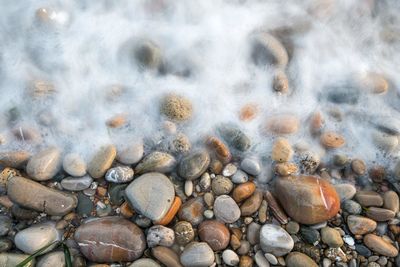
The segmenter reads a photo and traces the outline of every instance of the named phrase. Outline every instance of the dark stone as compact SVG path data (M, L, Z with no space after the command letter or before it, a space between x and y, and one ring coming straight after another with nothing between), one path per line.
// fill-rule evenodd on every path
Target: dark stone
M80 192L78 194L78 198L77 213L82 216L88 216L90 215L92 211L94 206L92 201L91 201L89 197Z
M372 253L366 246L360 244L356 244L355 247L356 251L361 255L365 257L369 257L373 254Z
M308 243L314 245L318 244L320 240L320 234L317 230L307 227L301 227L300 232L302 239Z

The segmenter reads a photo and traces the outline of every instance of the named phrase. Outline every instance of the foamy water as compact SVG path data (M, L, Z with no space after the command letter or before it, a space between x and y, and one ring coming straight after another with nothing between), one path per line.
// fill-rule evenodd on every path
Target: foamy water
M398 157L398 147L386 152L375 145L372 135L377 132L377 124L391 120L390 127L400 127L400 100L398 88L400 83L400 31L398 15L399 1L360 1L356 0L294 1L211 1L160 0L110 1L96 1L7 1L0 4L2 12L0 19L0 113L1 134L5 140L0 149L7 150L20 147L36 150L36 146L11 134L11 130L22 131L23 127L36 129L42 136L41 146L57 144L66 151L76 151L86 155L92 153L93 148L105 143L123 143L130 139L152 136L160 129L163 119L159 111L159 100L167 93L172 92L187 96L193 103L194 114L191 120L179 126L179 130L187 135L194 144L206 135L215 133L215 126L222 122L236 122L252 140L251 152L261 156L269 156L273 136L263 134L260 130L270 114L293 113L301 119L301 129L294 135L288 136L292 143L307 143L311 149L322 155L319 139L310 135L308 121L311 112L321 111L325 119L325 129L341 133L346 139L346 146L339 150L350 155L388 164L387 157ZM276 67L268 64L256 65L251 60L252 36L261 31L273 33L285 32L285 38L291 42L289 63L284 70L289 78L289 90L287 94L279 94L273 90L272 83ZM138 66L132 53L134 47L148 40L159 47L165 67L162 72ZM354 86L361 77L371 72L381 74L388 82L388 91L383 94L373 94L365 87ZM354 88L359 90L355 103L338 104L328 100L328 94L332 88ZM248 103L259 106L259 112L253 121L244 122L239 119L239 110ZM108 119L123 112L129 123L120 129L111 129L105 124ZM51 83L44 95L31 96L32 82L41 80ZM396 137L396 132L380 127ZM114 88L124 88L117 94Z

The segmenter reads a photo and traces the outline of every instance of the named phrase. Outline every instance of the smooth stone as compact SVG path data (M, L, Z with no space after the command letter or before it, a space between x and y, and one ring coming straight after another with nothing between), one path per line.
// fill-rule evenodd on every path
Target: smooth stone
M373 234L367 234L364 238L363 240L365 245L370 249L376 253L380 255L386 256L389 257L396 257L398 254L398 249L397 249L391 244L383 239L383 238Z
M87 172L95 179L97 179L103 177L106 172L111 166L116 156L116 149L114 145L107 145L102 147L95 153L88 165Z
M247 182L248 180L249 179L247 174L241 170L237 170L233 176L231 178L232 182L236 184L241 184Z
M47 187L26 178L16 176L11 178L8 183L7 194L11 201L23 207L46 213L49 215L64 215L68 213L76 207L78 202L75 196Z
M305 254L298 252L291 252L286 258L286 263L287 267L318 267L318 266L310 257Z
M12 151L0 152L0 165L9 167L14 168L19 168L23 166L29 159L31 157L31 153L27 151L23 150L14 150L16 151Z
M125 191L128 186L127 184L111 184L110 183L108 192L110 196L110 200L111 204L120 206L125 200Z
M188 180L192 180L196 179L202 175L207 169L210 163L210 158L209 153L205 150L200 150L191 153L183 158L182 159L179 164L178 168L178 172L180 176Z
M0 253L0 266L5 267L14 267L16 266L30 256L30 255L21 254L13 253ZM34 267L35 265L35 260L32 260L23 267Z
M194 186L192 181L190 180L186 180L188 181L185 181L184 187L184 191L185 195L189 197L190 196L191 196L193 192L193 188Z
M192 225L189 222L185 221L180 221L174 226L175 236L176 237L175 239L178 244L182 246L186 245L194 239L195 235Z
M363 235L367 233L369 233L375 230L377 226L376 222L368 218L362 216L356 215L349 215L347 218L347 224L351 232L356 235Z
M152 252L153 257L157 259L159 261L164 265L168 267L182 267L179 257L175 252L175 251L167 247L159 246L158 247L152 248L151 252Z
M336 86L332 86L329 88L327 88L327 93L326 93L328 101L333 103L336 104L345 104L354 105L358 103L361 92L356 87L349 85L343 84L345 85Z
M249 137L236 125L232 123L223 123L218 127L218 131L224 140L231 146L238 150L243 152L249 149L251 145L251 141Z
M0 253L9 251L13 246L13 242L9 239L5 238L0 238Z
M232 194L233 199L238 203L250 197L254 193L256 189L256 185L252 182L246 182L235 187Z
M260 235L261 225L257 223L253 222L249 224L247 228L247 234L246 232L247 238L247 239L251 245L255 245L259 243L260 243Z
M78 178L76 177L69 177L65 178L61 181L61 185L63 188L64 189L70 191L80 191L89 188L93 180L89 175Z
M392 210L374 207L368 207L366 211L366 216L378 222L382 222L390 220L394 218L396 214Z
M208 219L212 219L214 216L214 214L212 210L206 210L206 212L205 210L203 214L204 216L204 217Z
M321 135L320 140L321 145L328 149L332 149L339 148L345 145L346 141L344 137L341 135L335 132L329 131L330 132L325 132Z
M279 68L285 68L289 61L289 57L285 47L278 39L269 33L264 31L258 33L253 36L252 41L252 48L251 57L253 61L257 65L262 66L267 65L271 65L275 66Z
M137 163L142 159L144 152L144 148L142 140L138 140L138 141L127 143L129 144L124 144L120 150L118 147L116 158L120 163L128 165L132 165Z
M260 206L263 199L263 195L261 191L256 191L252 196L245 200L241 206L240 205L241 216L250 216L256 212L257 212Z
M0 236L4 236L8 234L12 227L12 221L9 217L4 215L0 215Z
M270 265L268 261L263 254L261 250L257 251L257 252L254 257L256 263L258 267L270 267Z
M392 151L398 146L399 142L399 140L397 136L378 131L374 131L372 134L372 139L377 148L381 149L387 152L391 152Z
M31 226L17 233L15 236L14 242L16 247L25 253L32 254L43 247L52 243L56 241L61 241L63 235L62 231L56 229L56 223L50 221L48 222L42 223ZM54 244L40 254L43 254L52 250L57 244Z
M334 187L340 198L341 203L342 202L347 200L351 200L355 195L356 193L356 189L354 185L348 184L335 184Z
M255 176L259 175L261 172L261 167L259 162L257 159L249 157L245 157L241 162L240 166L243 171L250 175Z
M393 191L388 191L384 193L383 197L384 201L383 208L388 209L396 213L399 211L399 197L397 193Z
M150 227L147 232L147 238L146 236L148 246L151 248L157 246L164 246L169 247L173 245L175 238L175 234L173 230L167 227L160 225L157 225Z
M291 217L296 221L303 224L315 224L329 220L331 218L337 214L340 208L340 199L333 186L327 181L315 176L291 176L278 178L275 185L277 198L289 216Z
M202 175L201 176L199 183L198 183L200 187L203 192L208 190L211 186L211 178L209 174L209 172L208 174L207 172Z
M270 224L266 224L261 227L260 234L260 245L262 250L267 253L270 253L276 256L284 256L292 250L294 245L294 241L290 235L281 227L276 225Z
M221 221L225 223L233 223L239 219L241 215L240 209L236 203L230 196L226 195L221 195L216 198L214 204L214 213L216 218Z
M161 220L153 222L155 224L163 225L167 225L174 219L180 208L182 204L182 201L180 197L176 196L175 196L174 200L171 206L171 207L166 214Z
M87 167L85 162L81 156L82 155L80 155L76 153L70 153L66 155L65 156L63 160L63 168L65 172L72 176L76 177L80 177L85 175L86 173Z
M240 240L240 245L238 249L237 248L237 253L240 255L244 255L248 254L249 250L250 252L251 247L250 242L246 240Z
M359 176L364 175L366 172L366 165L364 161L359 159L353 159L351 163L351 168L354 173Z
M362 208L360 204L352 200L347 200L343 202L342 205L343 210L344 210L350 214L354 215L358 215L361 214L362 210Z
M233 189L233 185L232 181L228 178L221 175L217 175L212 181L211 188L212 186L212 190L216 196L229 194L232 190Z
M60 251L55 251L57 252L52 252L45 255L40 258L37 263L36 267L65 267L65 259L64 252Z
M135 261L131 264L130 263L129 267L160 267L162 266L155 261L151 259L147 258L143 258Z
M78 192L78 205L76 209L77 213L81 216L89 216L91 213L94 207L94 205L90 198L90 197L87 196L80 192L79 194Z
M286 135L293 134L297 132L299 128L300 122L297 116L289 114L280 114L269 118L267 121L265 129L268 131L266 132L271 132L277 135Z
M103 217L105 218L93 219L79 226L75 232L74 236L75 240L78 244L83 255L90 260L96 262L119 262L132 261L142 256L143 253L146 247L145 237L141 229L133 223L125 219L118 217Z
M229 249L225 250L224 250L222 254L222 258L225 264L229 266L237 266L238 262L239 264L239 259L238 255L232 250Z
M245 255L244 255L240 257L239 267L253 267L253 261L252 257Z
M286 231L290 234L296 234L298 233L300 229L300 225L296 222L295 221L291 221L286 224Z
M181 207L178 213L178 216L180 220L188 221L189 222L193 225L195 226L199 224L203 221L204 217L203 215L205 210L205 205L204 201L202 197L197 197L189 200L184 203Z
M219 251L225 249L229 245L230 239L230 233L227 227L222 223L215 220L208 220L201 223L198 228L198 233L200 240L206 242L210 246L213 251Z
M377 192L371 191L358 191L355 196L355 200L364 207L368 207L372 206L381 207L383 204L383 199Z
M207 267L214 263L215 258L214 253L207 243L203 242L192 242L185 247L180 257L180 260L183 266L188 267Z
M160 173L151 172L142 175L131 182L125 190L126 197L134 209L135 209L141 214L155 221L162 219L170 208L174 199L175 195L174 187L170 180L164 175Z
M321 237L322 241L330 247L335 248L341 247L344 243L344 242L339 232L335 229L329 227L325 227L321 229Z
M167 153L158 151L154 151L148 155L143 158L135 168L135 172L139 174L150 172L168 173L172 171L175 167L177 162L173 156Z
M105 180L109 181L107 182L118 183L126 183L132 181L134 174L134 173L133 169L128 166L117 166L119 167L115 167L108 170L105 175Z
M273 265L277 265L278 264L278 260L274 255L269 253L265 253L264 255L266 259L267 259L269 263Z
M27 164L26 171L29 176L35 180L39 181L43 181L51 179L55 176L60 169L61 165L61 153L59 149L55 148L50 148L43 150L36 154L32 156L29 160Z
M365 257L368 257L372 255L372 252L365 246L360 244L356 244L355 246L355 250L361 255Z
M303 227L305 226L301 227L300 232L302 239L308 243L311 244L315 246L319 243L320 239L320 233L315 229L313 229L309 227Z
M234 164L230 163L226 165L222 171L222 175L226 177L230 177L236 173L237 169L237 168Z
M277 162L285 162L289 161L292 157L294 152L288 140L284 138L278 138L274 143L272 148L272 152L271 156L272 160L276 161Z
M39 216L39 213L30 209L25 209L16 204L14 205L13 205L11 209L11 213L15 219L20 220L30 220L35 218Z

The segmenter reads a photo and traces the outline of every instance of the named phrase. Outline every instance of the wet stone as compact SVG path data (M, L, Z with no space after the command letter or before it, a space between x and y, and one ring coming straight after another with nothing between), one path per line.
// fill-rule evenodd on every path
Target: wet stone
M249 157L247 157L243 159L240 165L241 169L248 174L255 176L259 175L261 172L261 167L259 162L257 159Z
M356 187L350 184L337 184L335 185L334 186L336 191L339 195L341 202L352 199L356 193Z
M179 175L188 180L192 180L196 179L202 175L207 169L210 163L210 157L207 151L203 150L199 150L201 151L196 151L191 153L183 158L179 164L178 169Z
M77 213L82 216L89 216L94 208L94 205L90 198L82 193L78 193L78 200Z
M306 242L313 245L317 245L319 243L320 239L320 234L317 230L307 227L301 227L300 232L302 239Z
M125 184L111 184L109 187L109 188L108 192L110 196L110 200L111 204L116 205L120 205L124 202L125 198L125 190L127 187L127 185Z
M383 238L373 234L369 234L365 236L363 240L365 245L370 249L376 253L380 255L386 256L389 257L396 257L398 254L398 249L397 249L391 244L383 239Z
M227 195L222 195L217 197L214 203L214 213L216 218L221 221L225 223L232 223L236 221L240 218L241 213L239 208L235 201L229 196Z
M230 238L230 234L228 228L222 223L215 220L209 220L201 223L198 229L198 233L201 240L205 242L210 246L213 251L219 251L225 249L229 244Z
M148 155L143 158L136 167L135 172L139 174L144 173L151 172L168 173L172 171L175 167L177 162L173 156L167 153L158 151L154 151Z
M244 183L248 181L248 175L244 172L240 170L237 170L233 176L231 178L232 182L236 184L240 184Z
M276 256L281 256L285 255L290 252L293 248L294 242L292 238L284 229L279 226L274 225L270 224L266 224L261 227L260 233L260 244L263 251L267 253L270 253Z
M119 149L118 147L116 158L120 163L128 165L135 164L139 162L142 158L143 157L144 149L142 140L138 140L134 142L129 142L126 146L124 143L123 148Z
M179 209L178 216L180 220L182 220L190 222L191 224L195 226L201 223L204 219L205 204L203 198L201 197L197 197L187 201L182 205L180 211Z
M43 256L39 259L37 264L36 267L48 267L52 266L57 267L61 267L65 266L65 259L64 252L60 251L55 251L57 252L52 252L47 254Z
M144 258L137 260L132 263L129 267L161 267L157 262L151 259L147 258Z
M376 229L377 223L374 221L368 218L362 216L356 215L351 215L347 217L347 224L351 232L356 235L361 235L372 232Z
M88 172L92 178L97 179L103 177L106 172L111 166L116 156L116 149L114 145L108 145L101 147L96 153L91 160L88 165Z
M43 150L36 154L32 156L29 160L27 164L26 170L28 175L34 179L38 181L43 181L48 180L54 177L59 170L61 166L61 151L56 148L49 148L44 150Z
M80 177L85 175L86 173L87 167L85 162L79 154L75 153L70 153L64 156L63 163L62 163L64 171L70 175L76 177Z
M0 165L9 167L14 168L19 168L23 166L28 161L31 156L31 155L28 151L20 150L15 150L17 151L12 151L0 152Z
M25 259L30 256L25 254L9 253L0 253L0 266L9 267L14 267L18 264L25 260ZM35 265L35 260L32 260L23 267L34 267Z
M347 212L350 214L355 215L361 214L362 210L362 209L361 205L356 202L352 200L347 200L342 203L342 208Z
M217 175L216 178L215 177L212 181L211 187L212 185L212 190L216 196L227 194L229 194L233 188L233 184L231 180L228 178L221 175Z
M61 185L63 188L64 189L70 191L80 191L89 188L93 180L90 176L84 176L79 178L73 177L69 177L65 178L61 181Z
M383 205L383 198L377 193L373 191L359 191L355 196L355 200L364 207L368 207L373 206L379 207Z
M187 244L193 240L195 236L195 234L192 226L189 222L183 221L179 221L174 227L175 234L176 238L175 239L179 245L183 246Z
M318 265L308 256L302 253L296 252L291 252L286 258L286 263L288 267L318 267Z
M109 182L116 183L125 183L130 182L133 178L134 173L133 169L127 166L119 166L117 167L116 167L109 169L105 175L105 179Z
M20 220L30 220L35 218L39 216L39 213L35 211L29 209L25 209L21 207L18 205L13 205L11 209L11 213L15 219Z
M218 130L224 140L231 146L239 150L240 151L245 151L249 149L251 145L251 141L249 137L237 126L233 124L228 123L224 123L218 127Z
M164 265L168 267L182 267L179 257L175 252L175 251L167 247L159 246L158 247L152 248L151 252L154 258L155 258Z
M214 262L215 258L214 254L212 250L207 243L203 242L192 242L186 246L181 255L180 258L181 263L186 267L198 267L209 266Z
M147 243L149 247L162 246L164 246L169 247L173 245L175 238L175 234L173 230L164 226L160 225L157 225L150 227L147 232Z
M361 92L355 87L349 86L350 85L345 85L343 86L333 86L330 88L328 88L327 99L331 102L337 104L345 104L354 105L358 103Z

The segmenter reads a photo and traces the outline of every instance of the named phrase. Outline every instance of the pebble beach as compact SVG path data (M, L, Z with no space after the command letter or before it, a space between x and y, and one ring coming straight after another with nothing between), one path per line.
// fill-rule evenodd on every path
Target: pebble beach
M25 267L253 267L393 267L400 266L400 65L400 2L388 0L320 0L294 1L223 0L194 2L182 0L98 1L49 1L0 3L0 80L0 267L20 267L25 260Z

